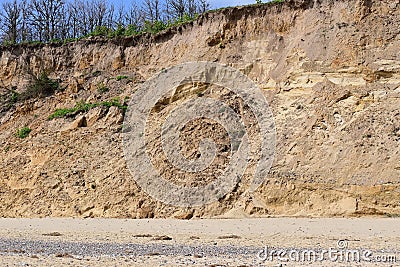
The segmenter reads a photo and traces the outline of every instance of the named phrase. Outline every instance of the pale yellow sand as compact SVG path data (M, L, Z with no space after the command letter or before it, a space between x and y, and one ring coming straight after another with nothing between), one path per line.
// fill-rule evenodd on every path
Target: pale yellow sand
M337 240L345 240L347 249L371 250L377 255L395 255L397 262L385 263L346 263L330 262L316 263L312 266L394 266L400 263L400 235L400 219L384 218L338 219L305 219L283 218L258 219L228 220L224 219L183 221L175 220L160 220L78 219L0 219L0 238L5 239L20 240L71 241L77 244L90 242L97 243L116 243L153 244L177 246L182 245L220 247L228 246L241 247L269 248L306 249L322 249L337 248ZM307 263L296 262L264 261L257 258L257 253L246 255L224 255L218 256L198 255L177 255L173 256L155 255L132 256L88 255L81 256L71 255L46 255L39 253L4 252L0 250L0 265L20 266L26 264L33 266L50 266L58 265L91 266L95 265L104 266L183 266L187 265L200 266L251 266L255 265L266 266L279 266L279 264L288 264L285 266L302 266ZM154 240L159 236L170 236L172 240ZM46 235L60 232L61 236Z

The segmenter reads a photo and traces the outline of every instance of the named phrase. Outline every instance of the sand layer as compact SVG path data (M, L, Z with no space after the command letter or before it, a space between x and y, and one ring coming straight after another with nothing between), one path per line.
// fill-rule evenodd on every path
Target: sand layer
M39 266L62 265L85 266L261 266L301 266L305 264L313 266L383 266L378 260L385 260L384 266L395 266L400 259L400 220L388 218L350 219L322 219L267 218L263 219L227 220L193 220L189 221L165 220L67 219L0 219L0 264L11 266ZM281 250L289 253L295 251L304 256L299 262L289 259L284 261L276 256L265 258L261 250L271 253L272 250ZM353 258L340 257L339 253L336 260L325 253L324 260L319 260L322 250L335 249L344 253L360 251L360 262L354 262ZM305 251L315 251L317 260L309 259ZM362 254L369 251L373 254L363 259ZM339 239L343 242L338 244Z

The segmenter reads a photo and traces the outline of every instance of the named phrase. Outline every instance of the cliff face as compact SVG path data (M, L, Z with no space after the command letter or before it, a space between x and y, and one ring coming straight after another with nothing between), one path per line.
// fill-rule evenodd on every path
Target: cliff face
M155 36L145 35L132 38L109 40L93 38L62 45L26 45L3 48L0 52L0 74L2 87L16 86L19 92L23 91L31 76L45 70L52 78L60 80L67 90L42 99L26 101L3 113L0 118L0 216L37 216L168 217L187 218L217 216L302 215L325 216L340 215L399 214L400 138L400 1L382 0L335 1L331 0L294 0L279 4L232 8L206 14L193 23L174 28ZM132 94L140 83L162 70L180 63L193 61L208 61L224 63L242 71L262 88L270 104L275 119L277 134L276 158L266 182L252 195L240 191L229 194L218 202L201 208L185 209L170 207L147 196L135 183L127 169L122 150L122 111L114 107L107 109L99 107L73 117L47 120L56 108L72 108L78 101L97 102L118 96L122 99ZM27 125L33 130L25 140L15 137L15 130ZM128 79L116 79L127 75ZM101 86L110 90L99 90Z

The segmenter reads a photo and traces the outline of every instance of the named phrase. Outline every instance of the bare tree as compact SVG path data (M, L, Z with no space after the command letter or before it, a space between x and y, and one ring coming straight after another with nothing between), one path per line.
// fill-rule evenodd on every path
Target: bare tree
M162 20L162 15L161 17L162 9L162 5L160 1L161 0L144 0L142 5L142 9L143 15L145 20L154 23L154 22Z
M71 30L72 23L72 19L71 14L69 11L69 6L66 4L64 4L63 8L62 6L63 14L64 14L61 20L60 21L58 28L58 31L56 35L56 38L63 40L70 38L74 38L74 37Z
M204 13L210 10L210 4L208 0L198 0L197 7L197 12L200 14Z
M187 0L186 14L193 18L197 13L197 1L195 0Z
M167 0L166 7L167 5L167 13L169 13L169 16L176 19L177 18L181 18L185 16L186 15L193 18L196 14L201 13L203 13L209 10L210 6L209 2L206 0Z
M70 38L75 38L82 34L81 32L81 28L80 24L82 23L82 18L79 17L79 7L81 3L82 2L78 0L74 0L74 2L69 2L67 5L67 10L69 17L69 34Z
M125 15L125 8L124 4L120 4L122 5L119 5L116 11L114 18L114 24L115 22L117 26L119 25L126 26Z
M118 13L115 12L115 7L113 3L112 3L108 6L106 6L105 22L105 26L110 29L113 29L117 27L115 26L118 26L117 18L114 16Z
M144 16L142 11L137 4L136 1L132 1L132 2L127 14L125 16L125 20L127 25L133 25L139 27L142 21Z
M77 5L78 17L78 21L80 24L80 35L86 35L90 32L94 30L95 24L95 19L92 11L92 7L90 3L91 2L78 0Z
M173 18L181 18L185 15L186 11L186 0L168 0L167 3L169 15Z
M21 7L20 3L17 2L17 0L13 0L13 1L3 3L2 5L2 9L0 13L1 25L1 30L5 38L9 41L15 44L18 40L18 34L21 21Z
M100 26L102 26L106 24L106 18L108 10L106 1L104 0L93 0L92 3L91 7L94 13L95 23L95 27Z
M35 29L39 41L49 41L58 37L61 23L64 18L65 20L64 9L64 2L61 0L31 0L30 7L30 23Z
M131 5L126 9L123 5L119 6L115 6L110 0L3 0L0 6L0 38L14 43L34 40L47 42L53 39L60 39L75 38L87 35L94 31L99 27L101 31L117 30L122 33L127 32L133 34L147 27L149 23L153 24L160 21L166 22L170 20L179 19L185 16L193 17L198 13L202 13L208 10L210 6L207 0L132 0Z
M29 12L28 7L29 9L29 2L28 4L27 0L23 0L20 2L21 12L21 17L22 15L20 26L20 31L21 41L23 42L27 41L31 41L33 36L31 28L30 28L28 23L29 21Z

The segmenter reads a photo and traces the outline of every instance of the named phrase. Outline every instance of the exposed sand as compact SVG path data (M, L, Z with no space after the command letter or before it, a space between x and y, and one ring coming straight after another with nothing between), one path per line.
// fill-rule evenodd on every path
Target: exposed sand
M228 220L224 219L183 221L177 220L142 220L96 219L0 219L0 265L19 266L26 264L36 266L63 265L84 266L90 265L109 266L123 265L148 266L252 266L302 266L311 262L290 262L263 260L257 257L258 252L265 247L302 251L307 249L319 251L323 249L337 248L337 240L345 240L347 245L346 249L365 251L370 250L376 255L396 256L399 263L400 260L400 224L400 219L382 218L342 219L305 219L283 218ZM358 263L327 260L311 264L317 266L392 266L397 264L391 258L390 263L364 262Z

